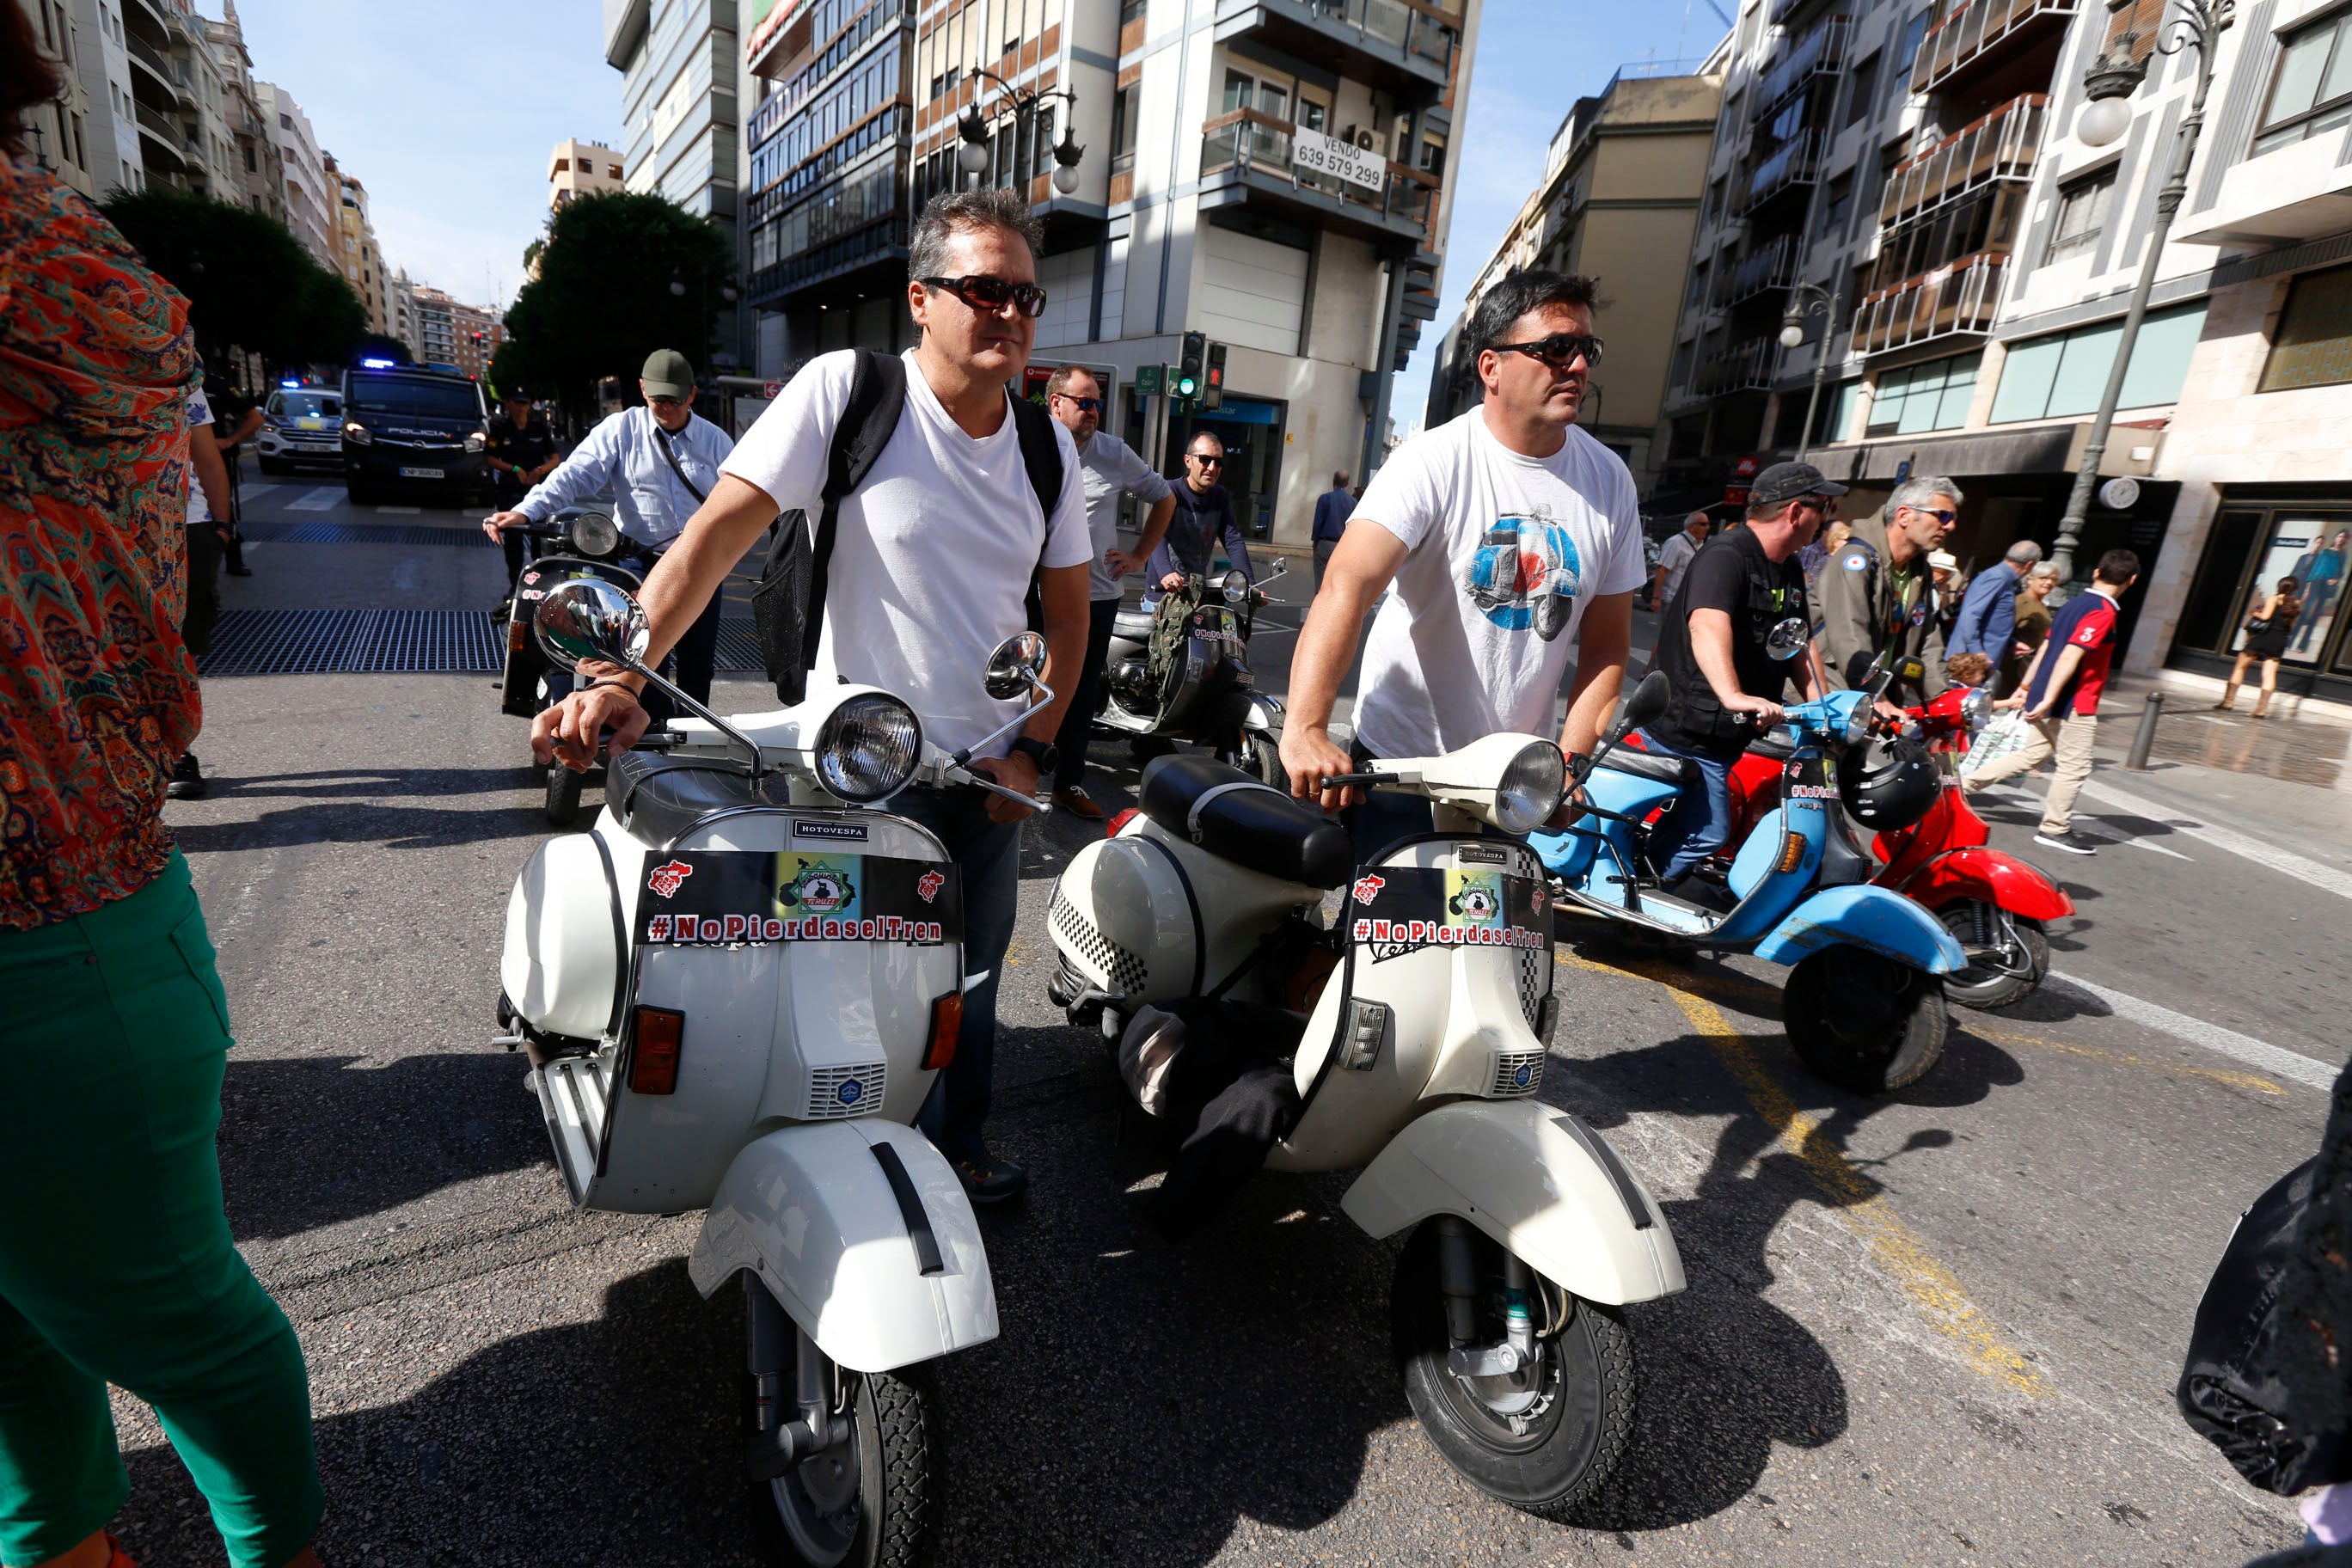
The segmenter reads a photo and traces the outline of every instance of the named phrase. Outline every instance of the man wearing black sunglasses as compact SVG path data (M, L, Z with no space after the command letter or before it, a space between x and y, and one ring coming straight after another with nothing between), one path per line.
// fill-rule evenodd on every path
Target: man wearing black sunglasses
M1405 442L1373 476L1329 563L1293 658L1289 713L1280 749L1296 795L1331 808L1356 805L1350 826L1361 853L1430 825L1428 804L1408 796L1324 789L1324 780L1353 770L1350 756L1331 741L1327 725L1368 606L1394 581L1366 642L1355 714L1358 745L1366 755L1392 758L1441 754L1501 731L1559 735L1565 752L1589 753L1617 700L1630 646L1632 597L1646 574L1634 486L1623 461L1574 424L1601 344L1592 333L1594 281L1539 268L1513 275L1485 293L1465 331L1485 400L1459 418ZM1572 653L1577 666L1565 723L1556 729L1552 710Z
M1151 552L1147 568L1147 602L1156 602L1160 593L1183 587L1188 574L1210 574L1216 551L1222 544L1232 565L1255 583L1244 535L1223 480L1227 454L1222 439L1212 431L1200 430L1188 442L1182 479L1174 488L1175 510L1160 547Z
M1122 598L1122 578L1140 569L1165 532L1176 504L1169 483L1124 442L1100 430L1104 387L1084 366L1064 365L1055 371L1046 384L1048 413L1070 433L1079 456L1094 559L1090 569L1091 616L1085 662L1055 742L1058 757L1052 798L1056 807L1090 821L1104 818L1104 807L1085 792L1083 781L1099 684ZM1120 549L1117 525L1120 498L1132 495L1150 508L1133 552Z
M919 1118L923 1131L954 1166L974 1203L1001 1203L1024 1189L1026 1173L987 1147L997 992L1017 910L1021 821L1056 757L1053 742L1086 648L1090 549L1077 455L1066 431L1007 393L1024 373L1036 331L1035 256L1043 233L1024 195L995 189L939 195L927 205L910 233L908 308L920 336L917 348L882 363L904 377L895 401L874 404L890 417L854 489L828 492L837 434L865 430L847 410L877 372L854 350L820 354L790 381L729 458L713 491L643 586L654 658L716 597L727 574L782 513L835 518L817 650L804 676L812 698L844 682L875 685L908 701L921 720L925 739L945 751L972 748L973 766L1011 793L914 786L891 798L888 808L934 833L963 875L964 973L988 976L966 992L957 1050ZM632 746L646 727L635 676L583 667L597 681L534 721L534 747L583 768L608 725L613 752ZM1023 707L990 697L983 681L990 651L1030 623L1025 599L1037 583L1054 700L1027 711L1017 734L982 744ZM1042 434L1054 458L1034 464L1027 444ZM1051 488L1037 474L1058 464Z
M1941 616L1928 557L1954 530L1962 495L1950 479L1923 476L1899 485L1880 516L1855 519L1846 542L1827 560L1812 591L1811 613L1820 629L1818 643L1830 688L1848 689L1858 668L1879 653L1921 659L1927 669L1916 700L1931 700L1948 685ZM1881 709L1891 715L1897 706L1882 699Z

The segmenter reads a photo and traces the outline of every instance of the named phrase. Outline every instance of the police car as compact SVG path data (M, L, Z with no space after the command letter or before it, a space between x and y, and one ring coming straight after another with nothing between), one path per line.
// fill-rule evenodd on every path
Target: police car
M264 406L265 423L256 440L260 468L265 474L284 474L306 464L339 468L341 464L342 399L339 390L305 385L298 382L285 384L270 394Z

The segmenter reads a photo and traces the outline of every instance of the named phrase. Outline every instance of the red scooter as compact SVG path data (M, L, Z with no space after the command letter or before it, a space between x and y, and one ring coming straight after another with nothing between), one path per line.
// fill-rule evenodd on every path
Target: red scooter
M1953 1002L1982 1010L2018 1003L2039 984L2049 966L2046 921L2075 912L2071 897L2035 866L1989 846L1989 827L1965 800L1956 770L1969 736L1990 715L1990 694L1956 685L1926 705L1905 710L1938 758L1947 784L1936 804L1914 826L1874 837L1871 849L1883 864L1871 884L1906 895L1933 912L1965 949L1969 966L1944 977L1946 995ZM1735 845L1743 842L1760 818L1777 805L1787 746L1773 738L1751 745L1729 775Z

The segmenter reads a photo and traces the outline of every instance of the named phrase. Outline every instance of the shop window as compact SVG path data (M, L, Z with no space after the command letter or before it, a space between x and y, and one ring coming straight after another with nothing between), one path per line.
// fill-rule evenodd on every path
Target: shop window
M1873 402L1868 434L1874 437L1956 428L1964 424L1982 359L1981 352L1929 362L1881 374Z
M2118 164L2112 163L2094 174L2059 187L2058 209L2044 264L2053 264L2090 249L2103 231L2113 199Z
M1862 384L1857 378L1823 388L1809 445L1817 447L1844 439L1851 426Z
M1995 424L2093 414L2102 398L2121 334L2120 320L2011 344L1990 417ZM2124 386L2119 408L2150 408L2177 401L2204 322L2204 300L2149 314L2143 323Z
M2219 654L2231 654L2242 641L2243 622L2285 575L2296 578L2303 603L2284 658L2290 664L2341 670L2352 658L2352 638L2338 637L2348 568L2352 568L2352 512L2284 505L2243 510L2225 507L2216 521L2176 636L2176 646Z
M2284 37L2253 151L2256 156L2352 121L2352 12L2343 11Z
M2352 382L2352 265L2304 275L2294 280L2273 338L2271 353L2257 390L2263 393Z

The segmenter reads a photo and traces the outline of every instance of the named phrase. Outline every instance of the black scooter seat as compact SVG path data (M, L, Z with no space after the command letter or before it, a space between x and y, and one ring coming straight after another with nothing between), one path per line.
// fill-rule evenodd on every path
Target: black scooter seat
M1234 767L1201 755L1173 754L1154 760L1143 772L1139 808L1152 823L1217 857L1282 879L1328 889L1347 882L1354 870L1353 847L1348 832L1315 808L1271 788Z
M613 816L633 837L654 847L665 846L712 811L761 804L750 783L748 763L740 760L667 756L656 752L632 751L609 761L606 775L606 805Z
M1698 781L1696 765L1690 759L1621 746L1609 752L1598 763L1598 767L1683 788L1695 786Z
M1776 731L1751 742L1746 749L1749 754L1774 761L1785 761L1794 754L1795 745L1793 740Z

